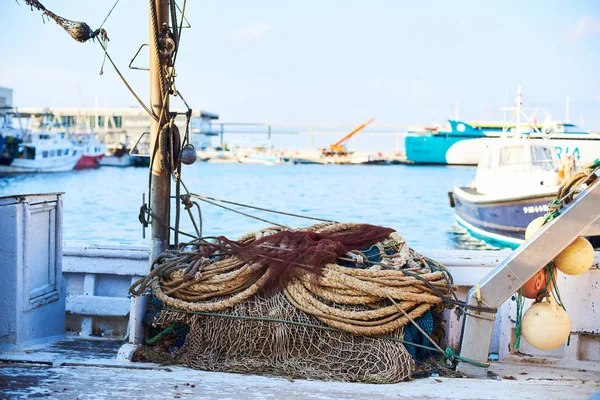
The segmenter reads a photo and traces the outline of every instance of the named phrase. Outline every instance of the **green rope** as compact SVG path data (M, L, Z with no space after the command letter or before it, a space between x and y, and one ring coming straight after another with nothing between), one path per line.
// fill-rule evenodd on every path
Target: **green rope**
M455 365L456 361L460 361L464 362L480 367L484 368L488 368L490 365L489 363L485 363L472 360L462 357L453 352L453 350L449 347L447 347L443 357L444 360L453 364L451 365Z
M516 312L515 335L515 340L512 346L518 351L520 346L520 342L522 329L522 322L523 314L524 298L522 292L522 288L517 292L516 301L515 299L517 308Z
M538 296L544 296L552 294L555 298L558 304L566 311L567 311L561 299L560 292L556 281L555 268L553 261L550 261L544 268L546 273L550 275L550 279L547 280L544 288L539 292ZM524 298L522 295L522 289L520 289L515 300L517 308L516 312L515 333L515 339L513 346L518 352L520 345L520 341L522 330L522 322L524 302ZM571 336L570 334L566 345L570 345L570 340ZM550 286L550 292L547 291Z
M554 268L552 268L551 277L550 281L552 282L553 288L553 293L558 303L563 309L565 312L567 311L565 306L563 302L562 301L559 290L554 273ZM570 332L568 338L567 342L567 346L571 345L570 344L571 334ZM552 261L551 264L553 265Z
M544 225L551 221L559 215L558 209L560 206L560 202L557 200L552 200L548 205L549 209L556 209L556 211L549 211L544 217L544 221L542 225Z
M196 312L181 310L166 307L160 309L168 311L205 316L245 320L284 323L298 326L325 330L344 333L349 333L342 330L332 327L294 321L274 318L248 316L213 313L209 312ZM442 353L444 360L448 360L454 362L457 360L472 364L473 365L485 368L489 367L489 364L476 361L461 357L454 353L450 347L447 347L445 352L440 352L440 350L436 348L414 343L400 339L384 336L367 336L374 338L387 340L422 348L440 353ZM153 343L160 339L159 335L166 331L174 325L171 326L151 340L156 339ZM169 334L167 333L162 336L166 336Z
M157 342L164 337L174 334L180 337L187 335L189 329L186 325L172 324L171 325L153 337L148 339L147 335L145 339L146 344L153 344Z

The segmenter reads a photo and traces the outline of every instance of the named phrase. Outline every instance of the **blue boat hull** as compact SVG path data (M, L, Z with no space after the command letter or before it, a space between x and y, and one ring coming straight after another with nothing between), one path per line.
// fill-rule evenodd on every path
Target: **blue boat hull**
M446 155L449 149L456 143L466 139L461 137L436 136L433 135L429 136L407 136L405 139L405 148L407 160L417 164L440 164L444 165L449 163L448 162Z
M474 202L462 197L454 191L449 193L451 206L455 208L456 221L467 230L471 235L487 242L505 247L516 248L523 242L526 228L533 219L545 215L548 209L547 204L555 197L550 195L541 195L494 202Z

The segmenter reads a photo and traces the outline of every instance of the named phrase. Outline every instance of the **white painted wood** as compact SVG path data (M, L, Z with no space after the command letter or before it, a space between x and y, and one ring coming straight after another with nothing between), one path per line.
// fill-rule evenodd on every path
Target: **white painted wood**
M136 276L143 276L147 274L148 270L148 258L142 259L138 259L111 257L105 257L101 255L95 256L79 256L65 255L63 266L63 273L85 273L113 275Z
M83 296L94 296L95 292L95 275L91 274L85 274L84 281ZM82 320L81 328L80 332L82 336L91 336L93 331L93 319L90 317L84 317Z
M59 194L37 194L0 197L0 269L3 274L0 285L0 346L20 346L38 341L44 341L49 338L64 335L65 329L65 309L61 270L62 256L62 200Z
M85 296L79 295L68 296L66 300L66 310L68 313L93 316L128 316L130 309L130 300L126 297Z
M140 344L144 342L144 333L143 320L146 312L148 300L148 296L133 297L133 295L130 300L130 312L128 324L129 340L129 344ZM135 282L137 277L132 277L132 284Z

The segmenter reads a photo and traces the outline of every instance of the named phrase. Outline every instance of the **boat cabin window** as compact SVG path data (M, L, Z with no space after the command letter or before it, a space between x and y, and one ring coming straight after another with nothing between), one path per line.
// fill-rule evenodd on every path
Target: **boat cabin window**
M49 157L48 156L48 151L46 150L45 149L42 153L42 157L45 158Z
M35 159L35 147L25 146L21 147L19 147L18 158L25 159Z
M551 148L545 147L535 146L531 148L532 165L542 167L549 170L554 169L554 162Z
M502 166L515 165L523 163L524 159L523 154L524 156L524 150L522 146L512 146L510 147L504 147L500 149L500 156L499 165Z
M57 154L57 156L61 156L62 155L62 151L63 150L60 149L56 150Z
M55 157L56 153L55 154L55 150L50 150L50 157Z
M69 149L65 149L65 150L64 154L67 155L69 154Z

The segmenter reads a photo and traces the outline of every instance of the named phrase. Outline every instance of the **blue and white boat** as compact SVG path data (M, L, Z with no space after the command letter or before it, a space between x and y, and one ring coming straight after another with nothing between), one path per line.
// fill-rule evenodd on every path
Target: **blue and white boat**
M559 159L566 155L572 156L580 164L586 164L594 161L600 153L600 134L582 131L575 125L564 122L548 122L544 124L539 124L531 120L523 124L507 124L495 122L477 122L469 123L450 119L448 128L426 128L407 131L405 139L405 148L407 161L415 164L468 165L477 165L481 153L488 142L499 140L506 135L507 129L528 134L531 139L548 140L555 149ZM529 133L530 127L534 130Z
M455 216L458 224L467 229L472 236L503 247L516 247L523 242L526 227L534 219L545 214L548 210L548 203L555 198L560 182L557 172L559 162L553 147L547 142L521 138L506 138L488 142L483 151L474 182L466 187L454 187L449 194L450 204L455 210Z
M481 139L481 150L477 153L479 160L475 179L473 183L464 187L455 187L449 194L450 206L454 208L456 221L468 231L472 236L503 247L517 247L524 242L526 229L530 222L548 212L548 203L556 198L561 181L558 173L561 162L558 157L555 144L550 140L535 139L532 133L514 129L510 137L506 134L496 139L487 138ZM522 92L519 84L516 106L516 127L521 127L520 122L522 111ZM567 170L574 172L576 156L572 154L562 160ZM597 237L592 242L597 247ZM568 173L561 178L568 177ZM536 128L535 132L540 133Z

